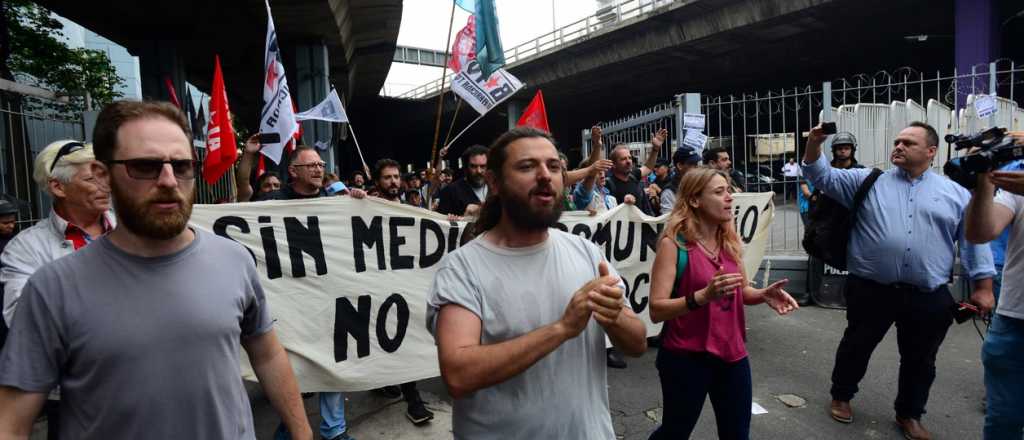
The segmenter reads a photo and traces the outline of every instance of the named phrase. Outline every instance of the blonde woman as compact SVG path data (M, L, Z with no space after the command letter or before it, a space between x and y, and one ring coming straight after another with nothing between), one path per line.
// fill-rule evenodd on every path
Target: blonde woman
M731 189L727 175L715 169L693 169L683 177L676 191L677 197L663 235L659 240L652 272L651 305L650 312L652 321L665 323L657 364L662 387L664 407L663 424L651 435L651 439L684 439L689 437L697 421L706 398L710 395L720 439L748 439L752 401L751 376L745 345L745 322L743 306L766 303L782 316L798 308L797 303L782 288L788 280L779 281L764 289L750 287L742 267L742 244L734 228ZM677 258L681 247L687 251L687 264L682 274L677 278Z

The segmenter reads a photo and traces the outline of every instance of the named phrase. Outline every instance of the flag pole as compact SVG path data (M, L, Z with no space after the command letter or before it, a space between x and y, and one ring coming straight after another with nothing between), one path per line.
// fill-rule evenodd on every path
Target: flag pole
M445 54L444 61L444 65L442 66L441 83L438 96L435 126L435 130L431 154L432 163L436 155L440 131L443 108L444 89L447 73L447 66L449 59L449 53L456 5L454 0L451 0L451 9L447 39L444 49Z
M483 118L487 114L485 113L480 115L475 119L466 127L461 131L453 138L452 138L450 142L446 143L445 147L449 147L465 133L470 128L477 122Z
M455 111L443 145L449 145L449 141L454 128L455 123L456 123L460 108L461 108L462 100L457 97L457 103Z
M355 133L353 126L350 121L347 125L351 134L352 134L353 140L357 149L357 152L359 156L364 169L369 169L366 163ZM369 178L369 176L366 177Z

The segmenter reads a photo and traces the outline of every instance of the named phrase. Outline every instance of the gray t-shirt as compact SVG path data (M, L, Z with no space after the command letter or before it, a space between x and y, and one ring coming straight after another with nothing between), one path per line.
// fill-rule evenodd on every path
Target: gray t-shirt
M509 249L492 245L483 235L443 258L428 295L427 328L436 337L436 321L440 307L446 304L457 304L476 314L482 320L481 343L486 345L510 340L559 320L575 291L598 275L598 265L604 258L596 246L580 237L551 228L549 238L543 243L526 248ZM453 432L456 439L527 439L598 440L615 438L608 405L604 329L592 319L586 329L577 337L567 341L522 373L504 382L475 392L453 402Z
M1000 189L995 198L995 203L1005 206L1013 212L1013 220L1009 226L1010 232L1003 273L1001 294L997 305L996 313L1016 319L1024 319L1024 269L1024 246L1024 197Z
M147 258L126 254L104 237L75 253L45 265L29 278L0 359L0 384L32 392L46 393L59 384L62 388L60 435L62 439L152 438L157 439L254 439L251 409L240 374L239 357L241 338L267 332L273 326L252 258L239 244L197 229L195 240L181 251L167 256Z

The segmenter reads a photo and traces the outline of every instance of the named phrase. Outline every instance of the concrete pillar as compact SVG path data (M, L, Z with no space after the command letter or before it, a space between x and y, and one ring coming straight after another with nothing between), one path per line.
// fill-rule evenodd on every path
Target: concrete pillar
M958 75L969 75L974 67L975 73L980 75L987 74L989 63L1000 57L998 11L996 0L956 0L955 7L955 61ZM972 84L974 93L993 93L997 92L988 90L988 78L977 79L965 78L958 81L957 108L963 108L967 95L972 93Z
M320 103L330 91L328 54L326 46L322 43L296 45L293 50L296 67L294 77L289 77L290 86L300 113ZM337 172L340 165L337 161L337 157L332 127L333 123L322 121L302 121L303 133L302 140L304 144L318 149L326 165L327 172Z
M507 102L508 126L508 130L515 128L518 121L521 116L526 105L526 101L515 99L509 99Z

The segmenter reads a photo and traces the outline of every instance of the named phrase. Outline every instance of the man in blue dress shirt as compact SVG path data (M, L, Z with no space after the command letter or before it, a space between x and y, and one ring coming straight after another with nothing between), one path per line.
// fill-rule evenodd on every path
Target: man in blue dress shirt
M964 240L964 214L971 196L969 192L951 180L930 170L939 142L935 130L927 124L914 122L899 133L893 144L890 160L894 166L880 176L863 202L852 232L847 254L849 275L846 292L848 324L838 348L832 378L832 418L845 423L853 422L850 403L866 370L871 353L894 323L897 329L897 341L901 358L895 410L897 421L907 439L929 439L930 435L920 423L935 375L936 354L952 322L951 308L955 302L947 287L954 265L957 241L961 246L961 260L972 281L972 300L987 313L992 306L992 278L994 271L991 252L987 246L967 244ZM870 169L835 170L820 152L826 136L819 126L811 130L803 160L804 175L819 189L849 208L857 189L870 173Z

